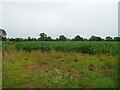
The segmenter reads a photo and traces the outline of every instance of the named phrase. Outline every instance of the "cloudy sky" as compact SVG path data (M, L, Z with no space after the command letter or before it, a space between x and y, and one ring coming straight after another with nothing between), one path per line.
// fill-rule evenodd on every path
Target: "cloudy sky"
M11 3L6 0L4 0L0 5L0 13L1 11L0 18L0 23L1 27L0 28L4 28L8 34L7 37L18 37L27 38L28 36L33 37L38 37L39 33L44 32L48 35L49 35L53 38L57 38L58 36L63 34L68 37L71 38L76 37L74 36L79 34L79 35L83 37L88 38L92 35L94 35L102 37L111 36L113 37L118 35L118 0L48 0L42 0L38 1L28 0L25 2L18 0L18 2L15 2L15 0L11 0Z

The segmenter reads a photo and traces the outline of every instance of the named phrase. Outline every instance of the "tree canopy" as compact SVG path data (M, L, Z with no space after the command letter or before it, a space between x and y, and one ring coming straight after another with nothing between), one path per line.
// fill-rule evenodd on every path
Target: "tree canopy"
M0 40L5 40L6 38L7 33L6 32L4 29L0 29Z
M89 40L92 41L102 41L102 38L100 37L95 36L91 36Z
M40 36L40 40L46 40L47 36L45 33L40 33L39 36Z
M76 36L74 36L76 37L72 39L75 41L83 41L83 38L78 35Z
M106 41L112 41L114 39L112 37L108 36L106 37Z
M59 38L60 41L66 41L67 39L64 35L60 35Z
M70 39L63 35L60 35L58 38L54 39L50 37L52 36L47 36L47 34L43 32L38 35L41 36L37 39L38 38L33 38L29 36L27 39L19 38L6 38L7 33L6 32L4 29L0 29L0 40L6 40L19 42L20 41L38 41L36 40L41 41L120 41L120 37L119 36L115 37L111 38L113 37L108 36L104 39L98 36L91 36L89 39L81 37L80 35L76 35L74 38Z

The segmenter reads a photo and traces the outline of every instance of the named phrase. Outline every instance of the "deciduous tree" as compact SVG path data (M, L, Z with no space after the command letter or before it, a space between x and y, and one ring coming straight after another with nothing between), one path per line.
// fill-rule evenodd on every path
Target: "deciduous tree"
M0 40L6 40L6 36L7 34L5 30L4 29L0 29Z
M59 38L60 41L66 41L67 39L64 35L60 35Z
M44 33L40 33L39 36L40 36L40 40L45 40L47 37L48 36Z

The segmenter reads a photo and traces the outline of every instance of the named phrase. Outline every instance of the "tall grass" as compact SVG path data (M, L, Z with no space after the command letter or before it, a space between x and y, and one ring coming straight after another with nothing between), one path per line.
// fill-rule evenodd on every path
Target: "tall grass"
M8 50L3 58L3 88L116 88L117 86L118 72L117 67L118 69L118 61L116 55L103 55L99 54L94 55L77 53L67 52L58 52L54 50L53 50L49 52L43 52L31 51L31 53L23 51L19 51L15 53L12 50L9 54Z
M4 50L9 49L9 47L7 47L11 44L14 44L17 50L29 51L33 50L38 51L49 51L53 50L65 52L71 52L86 53L91 54L100 53L113 54L117 54L118 52L118 42L114 42L102 41L101 42L97 41L26 41L22 42L12 42L14 43L8 42L3 42L3 46L2 44Z
M118 84L118 59L117 55L118 51L118 42L109 42L77 41L49 41L51 42L45 41L25 41L23 42L3 42L2 46L4 54L2 60L3 60L2 65L3 69L3 88L55 88L116 88ZM105 55L107 54L112 54L110 55ZM95 54L96 55L91 55L91 54ZM101 54L96 54L99 53Z

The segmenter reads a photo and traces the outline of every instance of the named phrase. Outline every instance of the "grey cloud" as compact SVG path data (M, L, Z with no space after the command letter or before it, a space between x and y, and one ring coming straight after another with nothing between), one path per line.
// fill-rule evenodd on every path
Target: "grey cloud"
M34 37L38 37L38 36L40 32L44 32L53 37L54 38L58 37L60 34L64 34L66 36L71 38L75 36L76 34L80 34L81 36L89 38L92 35L97 35L103 37L107 36L108 35L113 36L117 36L118 32L118 22L117 24L118 16L117 3L108 3L100 2L102 3L88 2L80 2L76 3L64 2L56 3L58 2L49 2L51 3L46 2L43 2L39 3L4 3L3 6L3 27L7 30L8 36L9 37L27 37L29 36Z

